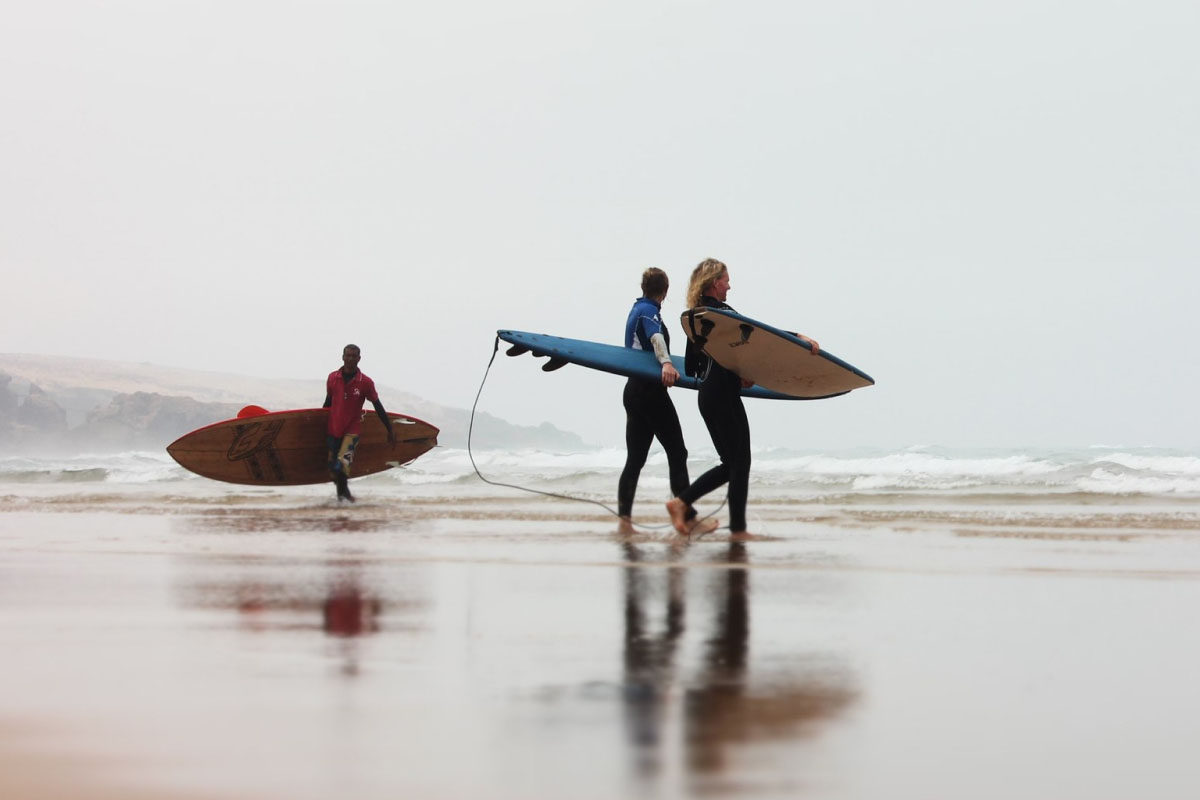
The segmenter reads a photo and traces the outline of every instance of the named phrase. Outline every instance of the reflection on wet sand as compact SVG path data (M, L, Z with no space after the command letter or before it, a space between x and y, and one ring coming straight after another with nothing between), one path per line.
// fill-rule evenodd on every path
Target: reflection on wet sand
M254 635L254 653L266 645L292 652L317 650L345 687L368 692L376 703L382 686L398 692L401 685L372 681L403 659L428 686L448 689L440 701L484 725L502 720L507 731L524 720L509 718L513 706L496 706L477 678L498 664L536 664L542 679L512 681L518 694L531 683L555 683L575 659L561 656L562 635L576 635L601 658L620 647L620 692L602 696L615 727L603 737L629 765L629 776L612 776L621 787L644 793L762 796L793 792L803 777L804 742L837 717L857 698L854 676L815 634L816 645L796 644L795 637L752 636L751 587L757 584L762 609L779 611L780 575L753 568L754 545L730 543L672 547L661 541L622 541L617 564L622 581L623 621L601 612L616 641L606 639L585 615L551 635L553 617L538 617L528 594L511 590L530 574L528 565L492 565L483 569L444 566L441 581L420 580L434 566L371 557L380 540L373 521L339 516L298 515L285 520L225 516L222 531L260 535L244 556L183 554L183 580L177 587L186 608L215 609L237 620L237 630ZM559 736L562 705L545 714L539 707L527 732L537 740ZM611 544L599 543L584 572L613 569ZM477 630L472 602L463 599L474 592L490 610ZM541 639L549 645L543 657L529 657L529 642ZM211 535L215 521L203 517L185 523ZM605 584L599 608L612 602L611 584ZM455 586L448 595L436 595L432 586ZM291 538L298 524L313 537ZM402 640L411 632L426 634L419 642ZM453 727L453 713L433 724ZM587 600L579 608L598 608Z
M243 565L233 572L241 578L232 581L212 576L212 567L220 565L215 561L205 561L198 575L188 580L181 588L185 607L198 608L229 609L238 613L240 630L253 633L274 633L288 631L320 630L337 641L341 673L350 676L358 674L360 655L357 639L381 632L385 607L392 613L412 611L421 604L392 599L387 602L375 592L364 587L361 575L362 564L337 560L306 567L320 569L326 574L322 580L266 574L260 567L257 577L249 578ZM267 572L274 573L279 570L268 568Z
M341 673L352 677L359 673L360 652L355 637L376 633L380 630L379 619L383 606L380 599L364 592L360 586L356 574L352 572L340 575L331 583L322 606L322 626L327 635L338 637L341 657Z
M236 610L241 630L258 633L317 629L336 639L341 673L350 677L359 674L360 650L358 638L380 633L385 606L391 614L413 615L422 612L426 603L407 592L401 597L389 596L387 600L363 577L371 563L352 554L341 554L324 560L236 559L187 556L189 579L181 586L185 607ZM279 519L235 516L221 519L222 529L236 533L285 532L291 530L321 530L332 534L374 532L378 526L374 520L340 516L322 519ZM189 524L204 529L211 529L214 520L200 517Z
M314 513L310 510L291 514L269 513L258 513L252 510L239 513L211 513L188 518L186 527L199 532L244 533L299 532L363 533L383 531L396 528L397 522L385 516L356 516L343 513L324 515Z
M379 632L378 617L382 609L382 602L377 598L364 594L355 580L351 578L342 580L331 587L323 606L323 629L332 636L352 637Z
M792 669L765 682L753 682L750 648L750 575L746 544L732 543L710 563L727 566L713 580L708 570L690 570L680 563L681 551L667 550L668 567L649 559L642 546L624 541L625 634L624 639L624 693L626 724L636 779L648 789L672 769L667 760L673 744L663 739L673 730L672 718L681 711L684 780L694 791L709 794L734 792L755 794L755 782L738 771L734 750L746 744L794 739L809 727L835 717L857 697L845 669L834 676ZM689 572L710 583L698 598L712 609L711 633L704 641L698 669L684 678L685 666L677 663L686 627L686 603ZM656 599L663 603L664 618L658 631L652 631L650 615ZM675 697L682 697L682 709L675 708Z
M637 546L627 542L623 547L629 566L624 569L625 602L624 607L624 690L626 721L631 740L636 772L639 779L649 781L662 770L662 732L666 724L665 717L670 688L675 684L674 665L676 648L685 629L684 568L675 565L666 570L665 628L661 633L651 634L646 609L654 595L653 580L663 572L633 565L642 561L642 555Z

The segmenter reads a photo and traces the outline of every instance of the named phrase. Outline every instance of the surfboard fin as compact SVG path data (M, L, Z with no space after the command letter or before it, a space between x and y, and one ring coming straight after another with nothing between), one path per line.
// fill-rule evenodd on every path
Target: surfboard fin
M551 357L546 364L541 367L544 372L550 372L559 369L567 364L567 360L560 357Z
M506 355L511 356L518 356L530 351L529 348L521 345L515 345L515 344L506 350Z

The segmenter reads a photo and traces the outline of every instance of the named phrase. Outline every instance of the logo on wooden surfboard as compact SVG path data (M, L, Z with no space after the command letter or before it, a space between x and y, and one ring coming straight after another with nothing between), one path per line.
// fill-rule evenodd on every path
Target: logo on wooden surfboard
M284 470L273 444L285 424L286 420L279 419L268 423L256 422L235 426L235 436L227 453L227 459L232 462L244 461L255 480L263 480L268 467L276 480L285 480Z

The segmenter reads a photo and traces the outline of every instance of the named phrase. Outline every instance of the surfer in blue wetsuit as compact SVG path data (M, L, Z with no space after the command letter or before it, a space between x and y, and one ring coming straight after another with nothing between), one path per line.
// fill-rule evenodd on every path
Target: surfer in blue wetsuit
M754 385L719 364L689 340L685 352L686 374L699 378L698 406L721 461L666 504L675 530L684 535L690 534L693 525L688 516L694 501L728 482L729 525L733 539L750 539L745 520L751 459L749 426L741 395L741 389ZM688 308L703 306L733 310L725 301L731 285L726 265L714 259L707 259L699 264L692 273L687 294ZM820 350L817 341L796 334L811 345L811 351L814 355Z
M677 496L689 486L687 453L677 412L667 391L678 379L679 375L671 360L669 348L669 334L661 317L661 306L669 287L669 280L663 269L649 268L642 275L642 296L635 301L626 321L624 344L628 348L652 352L662 367L660 381L629 377L623 392L623 404L627 414L626 433L627 457L618 485L618 507L621 531L628 533L632 530L631 513L639 477L654 438L658 439L667 454L670 486L673 495ZM689 526L696 513L690 508L682 512Z

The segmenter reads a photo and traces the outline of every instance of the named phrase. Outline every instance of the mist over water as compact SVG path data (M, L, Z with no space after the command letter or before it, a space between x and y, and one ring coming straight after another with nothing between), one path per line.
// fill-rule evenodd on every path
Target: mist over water
M1096 447L1058 450L957 450L923 446L899 451L801 452L770 448L754 453L749 509L772 507L786 518L783 508L902 506L916 508L970 507L973 514L1009 515L1012 505L1056 505L1062 515L1084 516L1100 504L1111 508L1138 507L1189 508L1200 495L1200 454L1177 449ZM468 450L439 447L408 466L353 480L359 499L384 506L416 503L525 502L542 493L555 496L554 514L615 514L615 487L626 456L623 450L605 449L563 454L537 450ZM189 473L163 453L135 451L109 455L81 455L65 458L0 457L0 499L20 507L44 503L92 507L137 505L146 512L173 513L196 503L208 507L251 505L268 513L332 502L332 486L256 487L217 482ZM669 494L665 456L659 450L651 454L640 480L634 518L658 521ZM694 449L688 463L693 478L717 461L714 452ZM719 490L697 504L707 512L714 512L725 497ZM588 502L574 507L561 505L570 498Z
M755 452L751 478L752 488L771 497L842 495L849 493L938 493L950 499L957 494L1002 493L1028 494L1071 493L1137 497L1200 498L1200 453L1158 448L1096 447L1064 450L954 450L927 446L892 452L857 450L846 453L806 453L777 448ZM488 450L469 453L465 449L439 448L406 467L355 480L389 496L432 493L451 495L459 488L482 484L475 468L488 480L562 490L574 488L587 495L609 491L624 463L625 451L611 448L577 453L559 453L535 450ZM219 493L235 486L206 480L180 467L164 453L134 451L116 454L48 458L0 457L0 485L41 484L158 485L165 491L186 485ZM641 488L666 487L665 456L654 451L642 473ZM695 474L716 462L714 452L693 449L688 465ZM307 487L295 487L289 491L304 493Z

